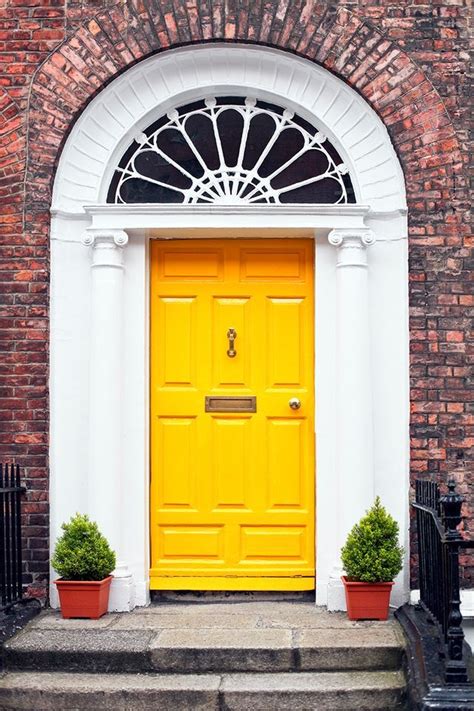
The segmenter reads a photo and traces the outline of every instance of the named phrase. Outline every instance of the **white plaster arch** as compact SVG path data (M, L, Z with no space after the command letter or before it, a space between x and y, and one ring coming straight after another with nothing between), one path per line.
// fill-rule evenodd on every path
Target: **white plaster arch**
M334 563L339 556L339 539L345 528L335 515L337 496L344 495L348 502L346 519L359 517L362 490L366 501L378 493L400 523L402 543L408 548L408 302L406 198L402 171L387 131L375 112L355 91L320 66L282 51L250 45L208 44L171 50L150 58L124 72L93 99L76 122L62 150L53 190L51 236L50 494L51 506L51 540L53 545L62 522L79 509L95 516L97 506L118 539L122 566L115 580L115 609L130 609L135 604L146 604L148 597L148 503L149 499L148 408L148 239L241 234L314 237L316 257L316 304L317 572L317 600L323 605L328 601ZM222 93L260 98L293 110L327 135L349 168L357 199L357 205L105 205L107 191L115 166L134 135L175 106ZM362 420L348 389L340 393L348 401L337 406L335 388L341 382L357 387L366 411ZM395 586L394 601L400 604L408 591L407 565ZM356 465L353 450L363 438L367 456ZM339 469L351 475L348 490L336 484ZM341 440L353 442L345 448L346 461L340 460ZM98 495L97 482L115 496ZM50 586L54 606L56 590Z
M92 100L74 126L62 152L54 186L52 208L69 212L82 212L85 205L105 202L108 187L116 164L136 133L171 109L192 101L221 94L244 95L250 94L293 110L324 132L339 151L350 172L358 203L370 206L373 211L388 211L406 208L403 174L386 128L375 112L353 89L322 67L279 50L250 45L211 44L173 50L156 55L139 63L113 81Z

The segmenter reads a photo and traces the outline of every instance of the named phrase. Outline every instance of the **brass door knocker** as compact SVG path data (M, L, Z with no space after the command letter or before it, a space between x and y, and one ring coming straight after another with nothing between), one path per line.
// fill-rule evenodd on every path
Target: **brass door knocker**
M237 337L237 333L235 329L233 328L229 328L227 332L227 337L229 341L229 347L227 351L227 354L229 358L233 358L237 355L237 351L235 349L235 340Z

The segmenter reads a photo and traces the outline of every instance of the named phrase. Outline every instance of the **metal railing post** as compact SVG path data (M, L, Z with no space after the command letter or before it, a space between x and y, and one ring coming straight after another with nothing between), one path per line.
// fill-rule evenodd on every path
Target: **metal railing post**
M446 681L453 684L458 683L466 683L468 679L467 671L463 656L464 633L462 627L462 615L460 609L459 563L459 542L463 540L458 528L462 520L461 511L463 497L455 493L455 483L452 479L448 484L448 493L440 498L443 522L446 532L446 538L445 542L447 557L447 587L448 591L447 608L447 623L445 631L448 654L446 666Z
M21 527L21 496L25 489L20 482L20 471L18 465L0 464L0 611L7 610L17 603L23 601Z

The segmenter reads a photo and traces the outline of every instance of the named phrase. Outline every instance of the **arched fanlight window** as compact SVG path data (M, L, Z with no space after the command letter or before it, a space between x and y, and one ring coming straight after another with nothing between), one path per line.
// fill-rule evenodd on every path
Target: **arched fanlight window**
M347 168L327 137L305 120L286 109L253 98L221 97L196 102L171 111L136 136L117 166L109 189L107 201L113 203L242 204L271 204L294 203L317 204L343 204L355 202L354 191Z

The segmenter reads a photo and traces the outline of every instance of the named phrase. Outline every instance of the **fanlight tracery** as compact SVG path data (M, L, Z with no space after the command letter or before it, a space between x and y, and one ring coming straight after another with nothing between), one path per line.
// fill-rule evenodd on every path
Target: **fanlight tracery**
M318 203L329 204L355 203L354 192L347 168L326 136L306 121L289 110L252 98L220 97L197 102L171 111L135 137L117 167L109 189L108 202L123 203L244 204Z

